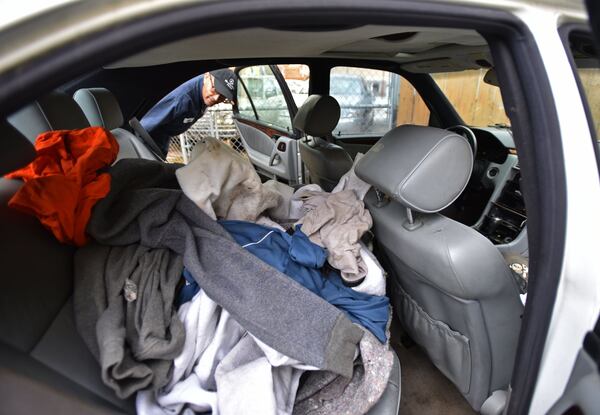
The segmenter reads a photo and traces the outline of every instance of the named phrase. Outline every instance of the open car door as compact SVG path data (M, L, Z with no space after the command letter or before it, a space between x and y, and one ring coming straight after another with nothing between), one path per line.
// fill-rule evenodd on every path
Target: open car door
M550 410L548 415L577 414L589 415L598 413L600 409L600 314L593 330L589 331L584 338L582 347L579 351L564 392ZM569 42L573 55L575 67L599 68L598 55L600 40L600 4L595 0L585 0L588 8L590 23L593 33L581 32L577 34L577 29L565 40ZM600 169L600 149L596 154ZM597 141L599 137L595 137Z
M276 65L260 65L235 68L238 79L238 94L236 104L234 108L234 121L239 131L241 139L250 160L258 172L264 176L284 181L291 185L299 184L300 178L300 165L297 140L298 136L292 125L292 120L297 110L290 91L284 79Z
M583 346L578 355L567 385L565 391L549 412L549 415L576 414L582 414L586 415L597 414L600 407L600 316L593 330L588 332L584 339Z

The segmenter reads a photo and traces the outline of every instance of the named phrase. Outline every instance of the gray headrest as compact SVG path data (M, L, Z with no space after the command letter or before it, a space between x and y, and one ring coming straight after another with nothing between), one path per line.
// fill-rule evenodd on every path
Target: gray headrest
M8 121L20 132L32 142L34 142L37 136L41 133L52 130L59 130L80 129L89 127L89 123L82 111L73 98L63 93L57 92L54 92L42 97L8 117Z
M0 176L7 174L27 165L35 158L36 152L31 142L25 137L17 131L14 127L4 120L0 120L0 142L3 149L0 153Z
M293 121L293 126L308 135L323 137L329 135L334 129L338 123L340 115L340 107L337 101L332 96L310 95L300 108Z
M358 177L382 191L403 205L419 212L428 213L437 212L447 207L461 194L469 180L473 165L473 153L467 140L458 134L437 128L405 125L393 129L377 142L356 165L355 170Z
M76 91L73 97L79 105L92 126L100 126L110 130L120 128L124 123L122 112L119 104L116 98L108 89L102 88L90 88L88 89L80 89Z

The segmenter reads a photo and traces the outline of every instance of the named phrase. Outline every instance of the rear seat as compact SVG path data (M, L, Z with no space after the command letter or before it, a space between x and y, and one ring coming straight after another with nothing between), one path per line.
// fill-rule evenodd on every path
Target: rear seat
M121 127L123 123L123 118L119 104L110 91L102 88L78 90L75 95L77 101L73 98L60 92L53 92L40 98L36 101L8 117L8 121L20 132L33 143L40 133L52 130L71 129L79 129L91 126L101 126L111 131L119 144L119 151L116 161L125 158L138 158L158 160L138 137Z
M21 213L8 207L7 202L20 187L23 182L0 178L0 219L1 237L0 263L4 265L0 286L0 399L4 413L135 413L133 400L121 401L102 383L98 364L88 350L76 331L71 297L73 289L72 269L74 248L60 243L33 217ZM4 121L0 126L0 133L6 153L11 154L14 146L24 147L25 138ZM45 115L55 128L81 128L81 119L51 112ZM20 127L31 133L39 128L37 116L43 113L31 111L32 118ZM12 117L11 122L25 121L24 117ZM26 164L27 160L23 158L20 164Z
M117 160L124 158L140 158L144 159L157 160L157 158L139 138L122 127L124 120L120 106L116 98L108 89L102 88L90 88L77 90L73 96L75 101L79 104L91 126L101 126L111 131L117 140L120 146L120 150Z
M53 92L40 98L36 101L8 117L8 121L31 142L34 143L37 136L41 133L52 130L69 129L79 129L89 127L90 124L82 111L75 101L67 95L59 92Z
M121 400L102 383L98 364L86 347L76 330L71 296L73 292L73 247L59 243L35 218L9 208L7 202L23 183L19 181L0 178L0 217L1 239L0 261L4 266L3 278L0 278L0 398L3 413L135 413L134 399ZM89 125L82 111L72 98L60 93L52 93L8 118L11 124L0 120L0 136L3 140L4 152L8 157L0 157L0 174L4 174L29 162L34 156L31 145L39 133L52 129L72 129L83 128ZM394 367L382 399L369 411L369 415L387 415L398 412L400 391L400 367L396 356Z

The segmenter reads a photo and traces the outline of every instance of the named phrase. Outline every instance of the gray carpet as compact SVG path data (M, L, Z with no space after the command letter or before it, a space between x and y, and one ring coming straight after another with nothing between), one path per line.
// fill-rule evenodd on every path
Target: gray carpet
M394 319L391 329L391 345L399 356L401 367L401 398L399 414L406 415L441 414L449 415L470 414L476 414L454 386L430 361L423 350L417 345L406 348L400 341L402 330L399 323Z

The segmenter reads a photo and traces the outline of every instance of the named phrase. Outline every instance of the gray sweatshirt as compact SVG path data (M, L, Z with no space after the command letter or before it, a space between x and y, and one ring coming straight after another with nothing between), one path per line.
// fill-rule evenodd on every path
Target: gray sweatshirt
M183 348L185 335L183 326L173 306L175 290L183 269L182 258L166 249L152 249L138 245L130 245L122 247L110 247L91 243L76 252L74 268L74 304L76 325L83 340L100 363L103 382L115 391L120 398L126 398L142 388L158 389L166 385L170 378L172 360L180 354Z

